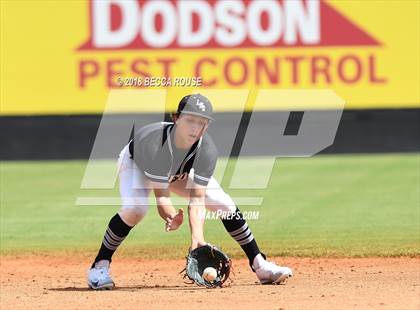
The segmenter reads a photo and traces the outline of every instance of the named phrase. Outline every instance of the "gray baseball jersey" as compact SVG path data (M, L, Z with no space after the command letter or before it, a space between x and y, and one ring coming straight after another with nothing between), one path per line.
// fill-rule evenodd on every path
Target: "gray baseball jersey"
M177 149L174 143L174 123L164 122L160 122L141 127L135 134L129 145L130 154L139 168L147 178L155 182L168 183L187 178L189 173L192 168L194 169L194 182L200 185L206 186L210 180L214 172L218 156L216 147L210 136L206 132L189 150Z

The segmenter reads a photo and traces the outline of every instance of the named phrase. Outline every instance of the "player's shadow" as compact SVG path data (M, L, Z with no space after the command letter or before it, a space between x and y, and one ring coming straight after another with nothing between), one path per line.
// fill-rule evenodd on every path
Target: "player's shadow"
M202 287L195 286L192 284L190 285L148 285L126 286L119 286L114 288L113 291L127 291L150 290L164 290L185 291L189 291L208 290L209 292L218 290L221 288L209 289ZM48 289L49 291L72 292L95 291L85 287L65 287L63 288L52 288ZM225 288L235 287L242 286L254 286L257 284L248 283L250 284L233 284L228 286L222 287Z
M192 286L170 285L161 286L155 285L139 285L137 286L120 286L113 288L113 291L127 291L150 290L182 290L189 291L207 289L203 287ZM86 287L65 287L63 288L53 288L47 289L51 291L70 292L74 291L76 292L91 291L95 291Z

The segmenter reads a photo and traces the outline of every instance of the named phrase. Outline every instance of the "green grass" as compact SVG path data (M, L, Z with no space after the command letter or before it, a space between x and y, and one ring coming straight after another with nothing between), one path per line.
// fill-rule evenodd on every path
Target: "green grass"
M317 156L313 158L277 159L268 188L264 190L226 190L235 197L246 196L264 196L263 206L240 206L242 210L260 210L259 219L248 222L263 251L270 255L313 256L379 256L420 255L420 154L385 154L381 155L361 155ZM101 241L102 236L110 217L118 210L118 206L75 206L76 197L95 196L118 197L118 189L108 190L81 190L80 185L86 166L86 161L50 161L46 162L1 162L0 172L1 192L1 254L20 253L71 252L94 254ZM189 238L188 225L184 225L177 232L167 233L163 232L163 221L157 216L156 207L152 205L147 216L132 232L119 250L120 254L144 257L156 256L164 258L185 256ZM211 220L206 223L206 240L216 244L235 256L242 255L240 249L225 231L220 221ZM250 170L257 178L266 158L248 158ZM222 184L227 185L234 165L230 162L228 166L228 176Z

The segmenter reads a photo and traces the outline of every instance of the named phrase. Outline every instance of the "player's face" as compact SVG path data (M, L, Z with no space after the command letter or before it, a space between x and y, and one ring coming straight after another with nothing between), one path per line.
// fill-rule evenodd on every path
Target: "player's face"
M181 114L179 118L177 119L176 123L177 127L176 130L176 134L180 140L184 145L188 147L195 143L204 133L207 129L209 122L209 120L203 117L186 114Z

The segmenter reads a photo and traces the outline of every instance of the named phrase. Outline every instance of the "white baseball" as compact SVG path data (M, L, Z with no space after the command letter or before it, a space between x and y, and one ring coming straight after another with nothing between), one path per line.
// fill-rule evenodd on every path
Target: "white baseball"
M211 267L208 267L204 269L202 276L206 281L210 282L214 281L217 277L217 273L216 269Z

